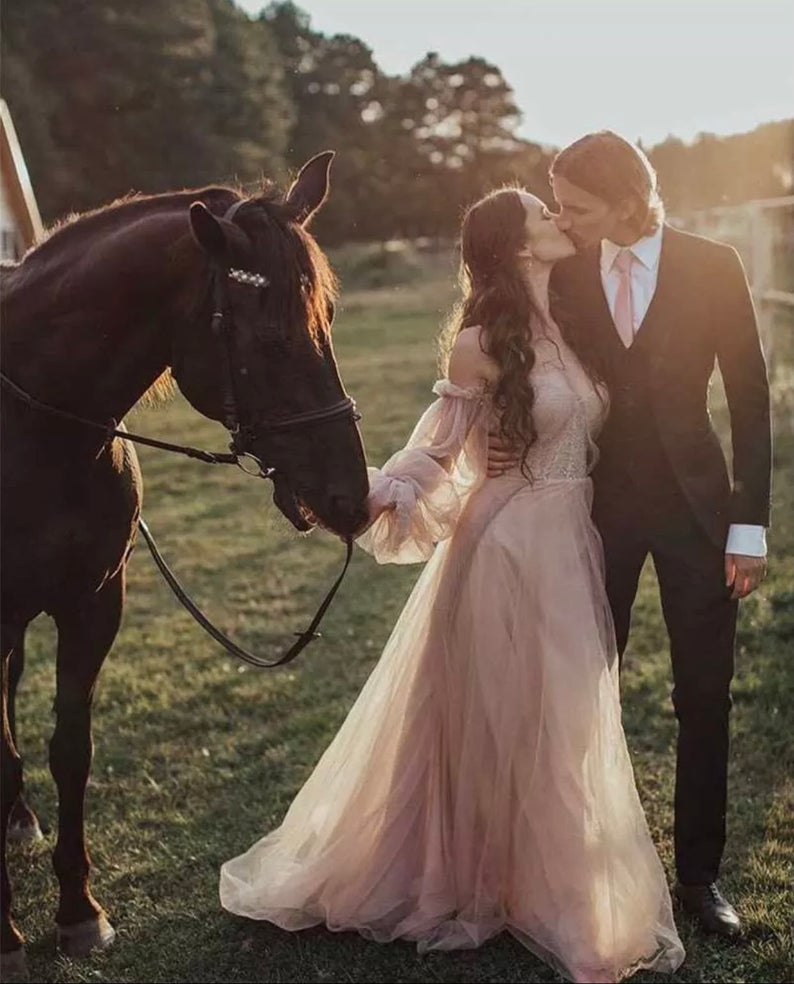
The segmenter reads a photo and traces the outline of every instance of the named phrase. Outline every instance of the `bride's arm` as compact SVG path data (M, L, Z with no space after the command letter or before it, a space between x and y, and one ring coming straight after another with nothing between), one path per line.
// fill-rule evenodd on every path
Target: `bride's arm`
M447 378L452 385L462 391L482 392L496 378L493 365L484 352L480 341L481 331L478 326L464 329L459 333L450 354ZM452 469L456 455L455 440L450 440L448 435L438 432L434 435L435 442L429 441L423 451L448 472ZM368 520L356 535L360 536L364 532L385 512L395 508L396 503L381 496L370 494L368 501L369 513Z
M424 413L405 447L390 458L381 469L370 469L369 520L360 533L358 543L381 562L409 563L428 559L437 541L447 538L454 528L464 497L485 473L487 425L484 407L487 384L493 378L492 370L479 342L479 331L467 328L459 335L451 354L448 377L435 383L434 391L439 398Z

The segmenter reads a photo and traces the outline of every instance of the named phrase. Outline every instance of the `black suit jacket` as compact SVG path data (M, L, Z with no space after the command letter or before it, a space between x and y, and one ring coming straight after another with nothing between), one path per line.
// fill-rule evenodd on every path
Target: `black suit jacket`
M703 527L715 542L723 546L729 524L736 523L769 526L771 459L770 405L767 373L748 284L740 258L731 246L664 226L656 291L633 345L644 344L649 364L650 400L662 445L677 482ZM591 344L599 355L608 351L617 334L602 287L598 247L556 264L552 279L552 292L560 297L560 326L576 351ZM730 413L734 480L729 481L725 459L708 412L707 389L716 361L722 374ZM622 423L609 416L598 441L606 449ZM594 474L597 495L608 492L609 475L599 466ZM601 367L608 387L614 385L606 359Z

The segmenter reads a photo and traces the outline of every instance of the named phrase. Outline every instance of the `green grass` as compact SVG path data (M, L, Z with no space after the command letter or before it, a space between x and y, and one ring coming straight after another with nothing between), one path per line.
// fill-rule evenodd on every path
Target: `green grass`
M56 884L49 862L56 799L45 761L54 681L52 626L43 618L32 627L19 709L21 747L26 759L28 793L47 831L43 846L10 852L18 922L28 937L31 978L36 981L487 982L555 981L556 975L509 938L499 938L475 952L419 957L408 943L383 946L319 929L293 934L232 917L220 910L217 892L218 866L275 825L337 728L378 656L419 568L381 568L359 551L319 640L288 670L261 673L237 664L204 635L172 597L141 543L131 562L129 599L123 628L100 679L95 716L96 755L88 798L88 830L94 865L93 888L120 932L114 949L83 962L66 961L54 951ZM771 573L761 592L743 604L738 642L728 842L722 885L744 914L748 935L740 946L704 940L678 915L688 955L677 981L781 981L794 979L794 949L791 938L794 786L791 737L794 733L794 535L792 434L778 433ZM217 623L251 648L271 656L309 617L342 562L342 545L322 532L305 539L292 533L270 503L270 486L244 476L143 449L147 521L186 585ZM336 346L345 380L364 412L362 426L369 459L378 464L403 442L430 395L435 372L434 335L453 290L448 282L346 295L337 319ZM675 724L669 702L670 668L653 575L644 573L623 681L625 723L650 824L668 872L671 864L671 813ZM138 411L129 421L134 428L169 439L222 449L223 432L177 399L166 407Z

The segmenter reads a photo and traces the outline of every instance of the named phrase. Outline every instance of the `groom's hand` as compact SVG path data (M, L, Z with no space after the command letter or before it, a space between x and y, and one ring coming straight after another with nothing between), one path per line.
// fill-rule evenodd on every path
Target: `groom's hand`
M502 437L498 431L491 431L488 435L488 450L487 473L488 477L497 477L519 466L519 456L516 452Z
M748 556L739 554L726 553L725 558L725 566L726 586L733 586L731 599L740 599L746 597L759 587L766 574L767 568L767 562L765 557Z

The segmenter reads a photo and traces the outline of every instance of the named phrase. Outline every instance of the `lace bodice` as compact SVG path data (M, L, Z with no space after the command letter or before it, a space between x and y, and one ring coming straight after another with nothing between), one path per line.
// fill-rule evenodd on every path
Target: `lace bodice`
M526 471L532 484L562 480L585 479L596 462L597 450L594 441L603 423L607 408L606 391L596 389L576 357L556 332L538 337L534 344L536 360L530 375L535 395L533 418L538 438L528 451Z

